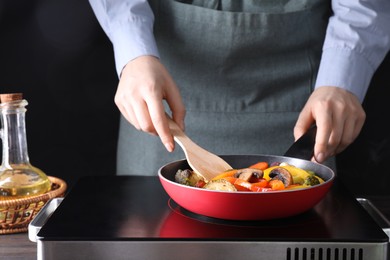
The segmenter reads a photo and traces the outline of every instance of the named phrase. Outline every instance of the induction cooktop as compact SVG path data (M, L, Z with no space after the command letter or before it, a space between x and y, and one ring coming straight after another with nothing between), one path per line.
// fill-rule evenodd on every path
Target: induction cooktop
M321 202L308 211L293 217L263 221L235 221L211 218L190 212L176 204L165 192L157 177L135 176L90 176L81 178L66 196L40 229L37 235L38 259L224 259L264 259L303 260L310 259L339 260L387 259L389 237L364 208L345 188L337 177L330 191Z

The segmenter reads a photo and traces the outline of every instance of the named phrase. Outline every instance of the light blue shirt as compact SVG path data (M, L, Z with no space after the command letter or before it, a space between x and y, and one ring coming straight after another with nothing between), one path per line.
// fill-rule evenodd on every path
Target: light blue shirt
M336 86L347 90L355 94L362 103L365 96L373 74L383 60L390 48L390 0L332 0L332 7L334 15L330 18L325 39L321 61L315 87L328 86ZM120 74L124 66L131 60L144 55L150 55L159 57L157 46L153 34L154 15L147 0L89 0L97 18L103 29L113 44L117 73Z

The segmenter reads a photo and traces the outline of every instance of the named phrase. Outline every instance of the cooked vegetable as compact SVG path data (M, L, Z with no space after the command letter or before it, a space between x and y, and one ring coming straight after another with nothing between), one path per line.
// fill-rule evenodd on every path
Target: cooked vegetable
M284 190L286 187L282 180L275 178L277 179L271 179L269 182L269 186L270 186L272 190Z
M250 166L249 167L249 168L256 169L264 170L268 168L269 166L268 162L260 161L262 162L259 162Z
M313 175L311 175L307 177L304 181L304 185L310 186L314 186L320 184L320 183L319 179L315 176Z
M225 179L220 179L216 180L212 180L207 183L203 188L211 190L222 191L237 191L236 187L228 181Z
M263 181L255 183L252 183L251 187L251 191L254 192L265 192L272 191L272 188L270 186L268 181L264 179L263 180Z
M259 169L245 168L237 171L234 175L234 177L245 180L245 181L254 182L255 182L263 177L263 171Z
M239 178L231 177L226 177L225 179L229 181L232 185L233 184L238 191L250 191L251 189L251 183L245 180Z
M213 180L221 179L223 178L230 177L234 176L237 172L239 170L235 169L231 169L233 170L229 170L222 173L212 179Z
M294 184L292 174L286 169L282 167L277 167L273 169L272 169L270 173L269 174L270 179L271 177L271 181L276 180L280 180L284 185L284 187L288 187L290 185Z
M204 181L203 177L202 177L198 175L194 172L191 170L187 169L185 170L178 170L175 175L175 181L178 183L189 186L198 187L203 187L206 182Z
M311 178L314 176L319 182L318 184L322 183L323 181L322 179L317 176L313 173L297 167L283 163L282 163L278 166L269 167L268 169L264 170L264 178L269 179L267 180L271 179L270 174L273 170L279 167L280 168L286 169L287 171L291 173L294 185L295 184L297 184L309 186L317 185L317 181Z
M203 178L191 170L180 170L176 173L175 178L176 182L186 185L220 191L232 191L255 192L261 192L278 191L288 189L300 189L305 188L323 183L324 181L313 172L305 170L283 162L274 163L269 168L267 162L259 162L247 168L237 169L233 169L223 172L207 183L205 182ZM266 164L268 168L264 168Z

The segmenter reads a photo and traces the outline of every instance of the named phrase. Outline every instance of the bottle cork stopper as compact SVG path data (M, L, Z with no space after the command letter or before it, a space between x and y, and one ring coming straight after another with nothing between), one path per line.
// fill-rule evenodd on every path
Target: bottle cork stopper
M22 100L23 96L23 94L21 93L7 93L5 94L0 94L0 103L4 103L13 101Z

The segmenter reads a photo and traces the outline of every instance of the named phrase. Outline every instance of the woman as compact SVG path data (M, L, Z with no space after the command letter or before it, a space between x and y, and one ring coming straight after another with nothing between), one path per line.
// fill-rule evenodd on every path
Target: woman
M283 154L295 139L299 137L313 124L318 125L314 159L321 163L344 150L358 136L365 119L365 113L361 105L372 76L389 49L390 2L386 0L368 1L334 0L331 6L329 0L276 0L272 1L232 0L172 0L158 1L134 0L119 1L109 0L89 0L98 19L114 46L116 65L120 79L115 101L122 114L118 152L118 174L136 174L145 175L156 174L158 168L170 161L184 157L180 149L176 149L164 115L167 111L195 142L206 149L218 154ZM166 148L171 154L166 153L159 140ZM157 136L152 137L144 132Z

